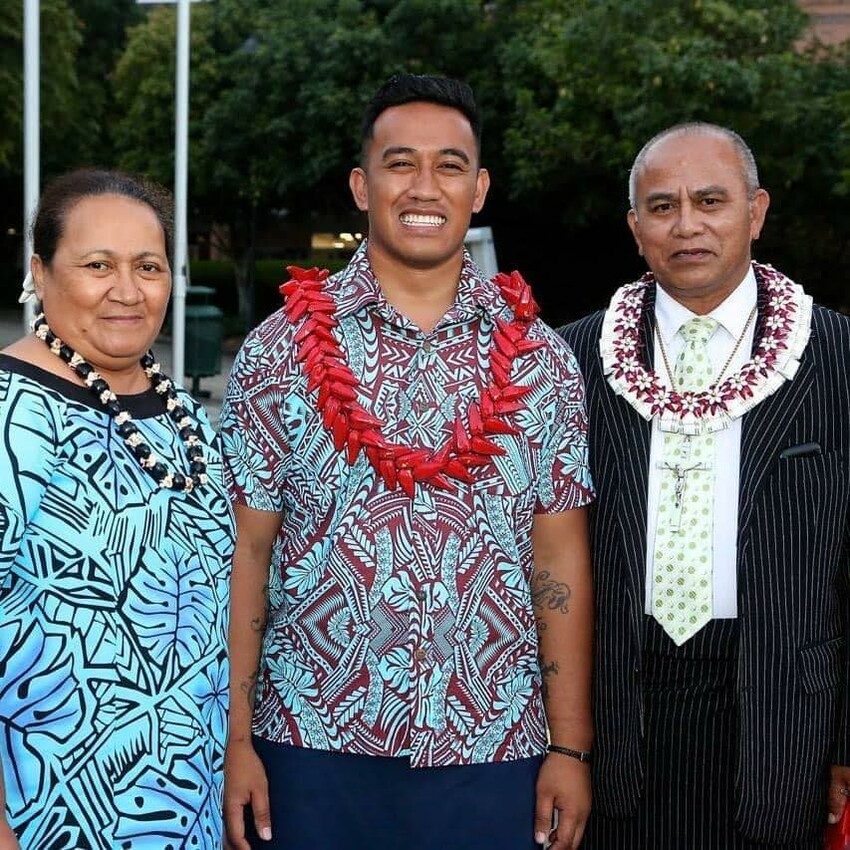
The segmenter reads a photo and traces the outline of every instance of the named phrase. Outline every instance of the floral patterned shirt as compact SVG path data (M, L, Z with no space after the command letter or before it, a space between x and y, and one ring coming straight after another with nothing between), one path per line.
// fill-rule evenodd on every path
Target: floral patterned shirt
M277 742L343 752L408 758L414 767L513 760L537 755L545 749L546 734L530 588L533 565L531 534L534 513L555 513L583 506L594 497L588 469L583 385L575 360L563 341L538 319L527 336L547 344L515 359L511 381L531 388L521 410L508 417L519 433L492 437L507 452L474 470L475 481L446 491L420 484L413 499L384 485L362 452L351 466L323 426L297 361L294 325L280 309L249 335L234 364L221 418L226 477L233 501L257 510L283 513L270 572L270 617L264 641L254 725L255 734ZM328 291L338 303L336 332L359 384L358 401L385 422L386 439L432 450L446 442L457 414L479 395L489 376L489 349L496 318L513 318L500 293L465 256L455 303L432 331L424 333L387 303L370 268L364 243L345 270L329 279Z

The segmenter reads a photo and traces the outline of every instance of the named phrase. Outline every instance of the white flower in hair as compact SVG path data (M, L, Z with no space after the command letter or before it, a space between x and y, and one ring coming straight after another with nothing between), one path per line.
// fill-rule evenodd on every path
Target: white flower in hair
M24 303L31 300L35 301L37 298L34 280L31 272L28 272L22 284L22 291L17 302Z

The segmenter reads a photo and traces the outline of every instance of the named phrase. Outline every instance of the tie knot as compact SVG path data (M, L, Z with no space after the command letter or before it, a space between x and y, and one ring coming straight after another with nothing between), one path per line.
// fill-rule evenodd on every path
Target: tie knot
M681 327L679 331L685 341L697 345L705 345L714 333L718 326L717 320L708 316L698 316L689 320Z

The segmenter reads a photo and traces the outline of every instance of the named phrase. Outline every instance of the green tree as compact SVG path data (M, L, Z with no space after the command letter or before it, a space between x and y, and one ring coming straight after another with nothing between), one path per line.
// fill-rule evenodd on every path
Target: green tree
M514 110L505 137L507 151L517 163L512 188L519 193L569 181L572 174L587 175L588 170L608 175L629 162L645 139L673 121L703 118L734 124L745 134L760 120L762 100L783 84L787 73L795 74L806 61L792 50L807 20L792 0L630 0L534 0L517 5L515 34L502 51L503 75L511 80Z
M221 223L236 270L243 313L247 311L254 228L280 214L308 224L308 216L353 209L345 188L347 172L357 159L359 117L366 99L390 73L401 70L466 77L474 85L484 117L483 157L495 178L482 223L494 224L501 265L524 268L540 292L549 318L556 321L602 303L615 283L641 268L624 223L627 169L643 141L665 126L691 118L716 121L737 129L752 145L774 202L760 252L810 284L821 281L828 301L842 300L827 282L850 270L845 233L849 224L844 191L850 191L849 80L847 57L835 51L797 49L807 20L793 0L502 0L290 0L218 0L193 7L190 190L193 223ZM133 28L113 75L116 110L113 139L123 165L170 183L173 170L174 8L153 9ZM569 280L600 279L600 285L575 287L567 299L561 264L569 257Z
M192 10L191 197L195 219L224 224L229 243L222 246L234 261L242 314L247 312L254 226L283 211L291 217L353 208L345 187L348 170L356 163L360 118L365 101L391 72L404 69L458 73L476 66L486 45L481 3L468 0L405 0L397 3L363 2L359 0L292 0L286 3L221 0ZM127 47L115 71L115 96L120 110L114 136L124 165L169 183L172 166L174 9L160 8L130 31Z
M0 200L0 226L0 261L6 274L19 274L22 257L22 234L27 224L23 218L23 2L0 3ZM74 132L74 124L78 111L77 97L79 89L76 67L80 38L77 19L66 0L41 0L40 132L42 173L55 174L61 154Z
M75 67L78 82L72 124L67 129L64 145L51 155L58 171L85 165L97 165L110 166L115 164L115 155L109 130L115 107L109 80L116 63L124 48L127 28L142 17L141 7L133 0L68 0L76 16L80 42Z
M219 246L234 259L242 315L247 311L253 228L276 208L292 209L313 189L320 187L328 169L337 169L350 156L352 140L350 79L345 75L351 61L372 61L374 18L362 14L360 3L293 2L286 4L223 0L192 11L192 40L190 158L190 192L195 218L218 223L227 241ZM121 115L114 129L123 165L169 183L173 169L173 96L175 17L173 8L155 9L144 22L131 30L126 50L115 71L115 92Z
M173 181L176 17L174 7L154 7L146 19L128 29L126 47L118 60L112 75L117 118L110 127L120 166L132 171L145 174L167 185ZM192 7L191 58L191 108L193 117L207 109L214 90L214 75L209 70L217 61L210 43L210 27L211 9L206 4ZM196 125L193 121L190 136L190 156L194 164L198 151Z
M753 148L774 201L761 252L811 283L810 274L826 294L830 264L847 264L846 239L835 238L835 228L849 225L844 199L838 197L840 155L835 143L842 107L838 96L850 83L847 63L826 50L801 52L798 47L808 20L793 0L552 0L528 0L501 7L512 20L511 31L499 54L510 107L505 119L504 154L514 166L508 175L514 202L547 210L565 232L597 233L573 261L580 275L599 274L597 253L588 250L593 242L607 245L610 287L593 293L594 304L603 302L617 280L615 275L637 269L634 251L623 237L628 168L642 143L664 127L687 120L709 120L737 129ZM579 293L579 311L590 305Z
M62 145L75 113L78 84L75 64L80 41L77 19L66 0L42 0L40 21L41 49L41 132L43 149L48 150ZM5 3L0 5L0 125L3 129L0 135L0 174L16 177L21 174L21 161L23 122L23 3Z

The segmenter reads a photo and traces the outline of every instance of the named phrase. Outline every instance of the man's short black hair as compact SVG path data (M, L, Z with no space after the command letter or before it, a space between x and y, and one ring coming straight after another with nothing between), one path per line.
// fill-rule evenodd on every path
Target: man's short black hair
M361 128L361 150L364 157L367 145L372 139L374 125L379 116L387 109L413 102L428 102L452 108L463 114L470 123L477 146L480 150L481 126L480 117L471 87L465 82L453 79L427 75L395 74L387 80L375 94L366 107Z

